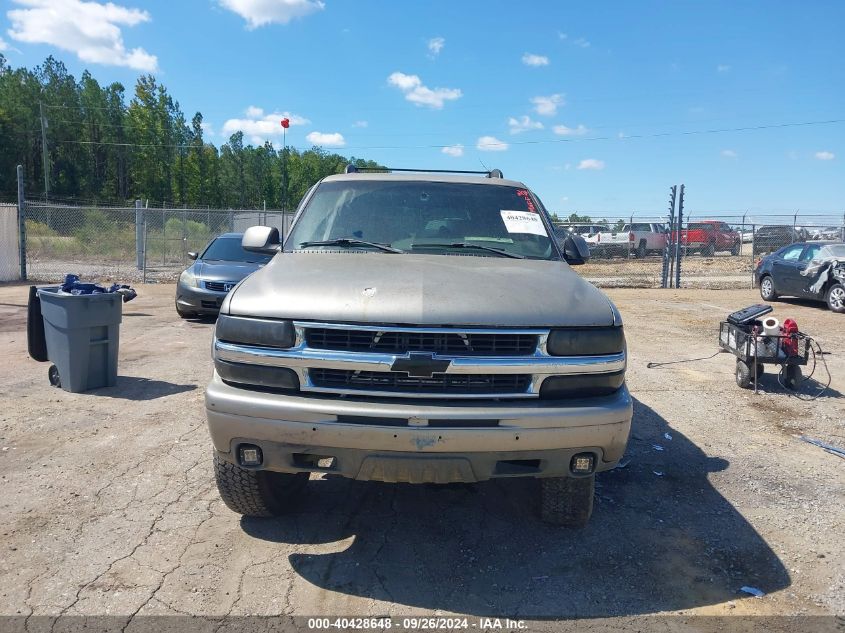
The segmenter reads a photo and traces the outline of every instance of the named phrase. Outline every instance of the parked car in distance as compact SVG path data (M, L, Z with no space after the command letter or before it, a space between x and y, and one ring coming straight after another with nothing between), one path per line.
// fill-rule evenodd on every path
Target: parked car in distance
M739 233L735 231L725 222L713 220L702 221L689 223L686 229L681 229L681 245L685 247L687 253L698 252L705 256L713 256L716 252L729 251L733 255L739 255L742 239Z
M587 241L596 256L628 255L632 254L636 257L644 257L650 253L663 252L667 242L667 231L664 224L658 223L633 223L624 225L620 231L607 230L599 232L588 238Z
M244 278L270 261L271 255L246 251L241 245L243 233L226 233L212 240L201 253L188 252L189 258L195 260L180 276L176 288L176 311L181 318L190 318L202 315L214 315L218 313L223 300L231 289Z
M820 273L805 275L801 273L817 262L833 258L838 258L845 262L845 243L818 241L816 242L800 242L788 245L757 261L754 274L762 298L767 301L774 301L783 296L790 296L826 302L831 311L845 312L845 288L842 283L845 278L845 264L840 265L834 274L829 274L824 284L818 284Z
M214 372L205 399L218 491L230 510L253 517L285 514L294 495L303 493L312 472L360 480L425 484L471 483L502 477L538 478L541 517L550 524L584 526L592 510L596 472L612 469L624 453L630 431L633 404L624 382L627 354L621 316L611 300L572 269L590 256L585 241L572 233L559 245L542 201L521 182L504 179L497 169L482 177L434 172L364 173L350 165L346 174L325 177L308 192L283 246L276 228L256 226L245 231L243 244L246 249L274 256L270 263L241 282L224 300L213 341Z
M838 227L815 227L811 229L807 229L812 240L833 240L833 241L845 239L845 229Z
M589 225L579 225L573 226L571 231L585 238L592 236L600 232L606 232L610 231L609 226L604 224L593 224Z
M754 254L769 253L796 242L805 241L810 238L803 229L789 225L766 225L757 229L754 235Z

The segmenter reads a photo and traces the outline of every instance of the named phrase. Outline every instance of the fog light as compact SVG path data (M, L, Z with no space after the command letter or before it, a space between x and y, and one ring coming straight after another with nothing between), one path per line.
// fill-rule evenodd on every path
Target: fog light
M259 447L250 445L243 445L239 447L239 458L241 465L248 466L257 466L262 464L262 452Z
M594 456L590 453L577 454L572 458L570 468L572 473L577 474L588 474L593 471L594 463Z

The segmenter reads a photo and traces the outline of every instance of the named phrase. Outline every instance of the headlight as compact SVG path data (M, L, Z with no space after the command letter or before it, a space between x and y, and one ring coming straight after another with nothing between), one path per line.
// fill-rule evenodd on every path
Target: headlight
M179 280L180 284L187 286L194 287L199 287L196 276L189 270L191 269L187 269L181 273Z
M216 328L216 338L221 341L238 344L253 345L262 347L285 348L293 347L295 340L294 324L290 321L230 316L221 314L218 318Z
M540 399L558 399L602 396L611 394L618 390L624 383L624 371L600 374L586 374L562 376L554 376L544 379L540 389Z
M623 328L619 327L596 327L555 329L550 332L547 343L547 351L549 355L558 356L577 356L615 354L623 352L625 348L625 340Z
M299 390L299 377L293 370L287 368L264 366L230 362L216 359L215 368L221 379L226 382L231 382L265 388L289 390Z

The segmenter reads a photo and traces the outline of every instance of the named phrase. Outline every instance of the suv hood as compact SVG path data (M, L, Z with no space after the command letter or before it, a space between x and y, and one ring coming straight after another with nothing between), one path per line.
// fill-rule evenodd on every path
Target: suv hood
M264 268L246 279L230 293L222 307L224 313L261 317L316 321L441 326L453 325L503 327L605 326L614 324L614 311L608 298L596 288L579 277L564 261L521 260L495 257L373 253L281 252Z

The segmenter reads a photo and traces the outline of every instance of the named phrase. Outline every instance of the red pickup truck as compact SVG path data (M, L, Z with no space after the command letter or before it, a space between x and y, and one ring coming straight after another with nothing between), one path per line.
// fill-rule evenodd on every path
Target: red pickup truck
M697 251L706 256L712 256L718 251L729 251L733 255L739 255L741 244L741 236L738 232L734 231L724 222L712 220L689 223L688 228L681 231L681 244L686 248L688 253Z

